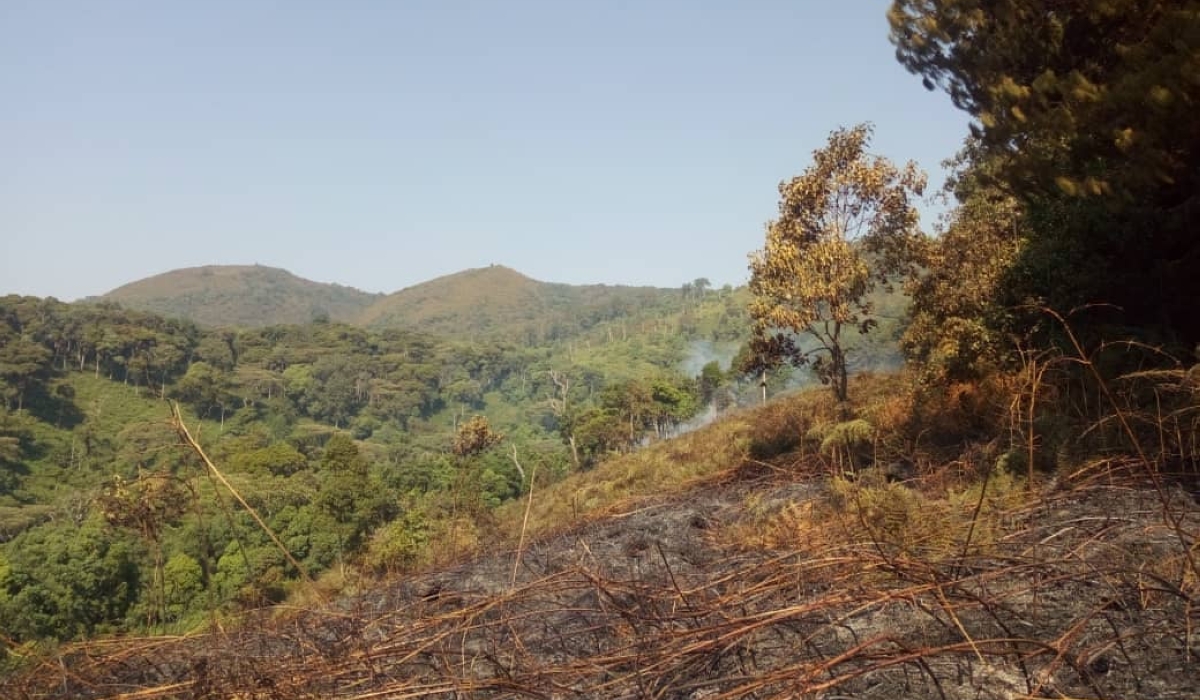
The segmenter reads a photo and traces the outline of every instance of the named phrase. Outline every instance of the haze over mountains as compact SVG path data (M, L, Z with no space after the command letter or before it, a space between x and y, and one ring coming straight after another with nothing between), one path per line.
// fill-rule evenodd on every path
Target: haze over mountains
M680 294L678 289L598 285L570 285L537 281L501 264L466 270L424 282L389 294L372 294L350 287L307 280L282 269L259 265L216 265L180 269L128 283L97 298L130 308L188 319L206 326L258 327L326 319L377 328L406 327L441 334L472 334L543 339L562 337L599 322L627 315L631 310L655 307Z

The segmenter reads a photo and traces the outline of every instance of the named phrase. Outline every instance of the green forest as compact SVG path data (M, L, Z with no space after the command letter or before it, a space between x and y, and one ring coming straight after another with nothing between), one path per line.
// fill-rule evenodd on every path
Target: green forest
M526 345L499 339L473 343L402 329L370 330L329 321L254 329L213 329L105 303L65 304L50 300L8 297L0 302L4 395L0 532L5 540L0 604L10 639L62 638L140 627L151 629L226 606L283 599L291 582L351 560L386 571L422 560L429 530L456 516L454 508L488 508L522 493L527 469L540 465L544 476L587 468L603 458L673 434L719 395L735 402L738 379L716 362L690 377L682 369L691 343L735 345L747 325L740 294L687 283L688 290L660 290L649 306L580 322L582 329L562 343ZM305 569L298 572L247 514L231 507L170 425L172 403L209 453ZM455 454L455 436L479 415L504 444ZM386 538L372 535L387 523Z
M685 430L727 409L759 400L758 380L736 369L737 353L747 353L746 290L714 289L702 278L669 290L550 286L559 300L540 312L520 302L491 304L481 313L476 298L535 283L505 268L486 268L438 281L440 310L433 324L452 325L477 341L398 327L369 328L320 319L299 325L213 328L101 301L77 303L13 296L0 299L0 364L5 390L0 423L4 472L0 487L0 606L11 642L76 638L105 632L183 628L215 612L282 601L300 583L351 565L381 575L428 564L447 553L432 543L526 491L534 468L545 483ZM895 346L863 337L860 362L895 363ZM178 433L188 428L229 483L222 486ZM772 393L805 380L782 370L769 377ZM894 294L883 302L902 308L905 299ZM474 448L459 444L481 431Z
M888 16L899 63L973 117L944 191L953 205L940 227L923 229L916 212L927 178L915 164L895 164L871 152L872 124L832 125L827 144L779 186L779 207L750 261L748 286L715 288L703 277L670 289L558 285L536 282L502 266L470 270L387 296L291 287L299 279L268 268L242 268L231 292L219 267L166 283L127 286L118 297L70 303L11 295L0 300L0 617L13 665L32 647L113 634L178 634L248 610L414 572L475 555L532 487L586 489L622 459L780 396L823 396L823 409L795 403L794 415L763 418L755 438L736 443L744 462L759 464L806 447L834 477L881 466L932 472L980 453L987 466L956 494L978 493L978 502L944 511L985 513L985 490L1002 478L1016 492L1088 465L1136 465L1151 483L1195 487L1200 454L1200 3L1182 0L1043 3L1030 0L895 0ZM1176 595L1196 603L1195 545L1168 578ZM300 299L286 325L247 321L275 317L269 299ZM843 503L880 495L860 481L837 481Z

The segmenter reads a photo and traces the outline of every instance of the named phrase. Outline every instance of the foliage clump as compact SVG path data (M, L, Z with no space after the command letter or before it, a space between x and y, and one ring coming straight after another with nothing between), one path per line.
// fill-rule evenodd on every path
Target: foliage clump
M1092 311L1074 320L1082 335L1137 337L1190 351L1200 339L1194 306L1200 295L1200 238L1197 234L1200 182L1195 164L1200 161L1200 85L1195 79L1200 18L1194 2L1177 0L1045 3L1038 0L895 0L889 15L899 61L931 89L940 88L974 118L971 160L978 178L967 188L979 193L989 189L1014 198L1024 223L1016 239L1019 251L990 233L986 221L961 223L988 235L982 242L1002 245L981 252L1003 258L999 305L1026 304L1048 306L1063 314L1089 304ZM1018 319L1020 336L1037 329L1037 314ZM1050 329L1039 329L1039 346L1062 339ZM998 327L985 315L988 331Z

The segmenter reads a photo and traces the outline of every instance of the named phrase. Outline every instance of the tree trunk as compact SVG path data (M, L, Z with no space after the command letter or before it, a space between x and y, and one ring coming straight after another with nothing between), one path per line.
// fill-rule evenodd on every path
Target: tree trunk
M571 450L572 458L576 472L580 469L580 461L575 437L572 433L569 438L569 443Z
M831 351L831 382L839 408L839 413L843 419L849 419L848 398L848 374L844 352L836 345Z
M525 481L526 475L524 470L518 459L517 446L510 443L512 450L511 459L519 474L522 484Z

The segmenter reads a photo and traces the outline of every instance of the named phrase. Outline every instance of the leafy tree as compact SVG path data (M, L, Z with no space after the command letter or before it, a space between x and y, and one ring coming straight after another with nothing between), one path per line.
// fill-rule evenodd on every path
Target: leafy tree
M775 392L783 389L791 378L792 368L787 359L797 352L793 339L789 336L778 333L772 335L759 335L753 336L741 346L732 363L732 369L742 381L750 380L755 383L762 402L766 402L769 390Z
M266 474L287 477L299 472L307 467L307 461L304 455L288 444L283 442L276 442L266 447L234 455L233 463L237 468L256 474Z
M77 528L69 524L41 526L18 536L5 551L8 566L0 571L0 619L5 620L5 634L16 640L45 639L68 639L119 628L136 601L141 588L137 550L127 538L117 536L93 520Z
M170 620L177 620L196 609L197 604L203 600L205 587L204 573L200 563L186 553L179 552L173 555L167 560L163 568L163 597L165 617Z
M973 142L959 155L947 187L959 199L959 206L949 214L946 230L931 242L924 264L927 273L912 287L911 321L900 342L908 358L914 362L927 384L975 380L1001 364L1013 349L1010 335L1015 331L1014 291L1009 273L1025 245L1029 230L1023 206L1010 194L993 184L987 176L988 162Z
M461 458L470 458L481 454L504 439L503 435L494 431L485 416L476 415L459 427L453 442L451 450L454 455Z
M340 522L352 522L358 518L358 506L361 500L369 495L369 465L351 439L343 435L339 434L331 437L325 447L320 466L322 477L321 487L317 502L320 507Z
M137 533L150 548L153 561L153 575L148 582L147 594L141 598L145 605L145 620L150 623L164 619L167 615L167 605L165 600L163 532L170 526L178 523L186 505L188 495L180 481L164 473L139 472L137 480L129 481L117 476L96 499L97 510L109 525Z
M231 600L248 607L280 602L285 597L286 570L287 564L283 554L273 543L254 543L230 540L218 560L212 583L220 599Z
M751 256L751 315L754 321L754 334L761 339L776 337L776 343L761 346L779 353L798 367L811 363L819 378L831 386L838 401L846 402L848 380L845 333L854 327L864 334L877 325L868 296L878 283L886 283L897 275L915 273L915 254L922 239L917 226L918 215L911 200L922 193L926 178L912 162L901 170L886 159L866 152L872 128L866 124L833 132L826 147L813 153L813 164L799 176L780 184L779 218L767 225L766 246ZM817 347L806 351L790 338L799 333L816 340Z
M632 379L623 382L611 384L604 389L601 398L601 403L604 408L618 417L627 429L625 447L631 447L637 443L643 431L649 423L654 411L654 400L651 387L646 381Z
M236 337L232 332L224 331L214 331L205 334L199 341L195 350L195 358L223 371L232 371L237 363Z
M697 397L697 385L684 377L660 377L653 380L650 386L652 403L649 421L658 438L665 438L675 433L680 425L696 415L700 407Z
M628 427L614 411L592 407L579 413L571 423L570 429L574 447L579 455L580 466L587 467L593 466L607 453L617 450L628 443Z
M706 404L714 402L717 398L718 392L726 382L726 376L720 365L719 361L713 360L704 365L698 378L698 382L701 401Z
M304 364L294 364L283 370L282 377L286 394L300 410L307 410L308 405L312 400L312 396L317 393L317 381L313 375L311 366Z
M286 506L272 521L272 527L276 530L291 554L302 561L305 567L311 572L323 570L331 566L354 545L355 532L348 530L346 523L340 523L318 505Z
M24 458L24 445L30 442L33 434L27 418L20 414L12 414L0 406L0 496L11 495L19 491L23 480L30 472Z
M1024 296L1066 312L1079 305L1104 302L1125 309L1123 323L1164 330L1189 351L1200 338L1194 307L1200 290L1200 169L1200 86L1197 47L1200 34L1200 4L1193 0L1062 0L895 0L889 15L899 60L931 89L939 87L978 121L974 128L987 159L995 166L997 180L1026 206L1030 240L1013 263L1009 281L1024 287Z
M319 511L332 519L333 524L331 528L338 536L342 554L355 551L361 543L363 535L374 525L386 511L388 505L385 494L371 478L369 464L353 441L345 435L337 434L328 440L321 460L319 490L313 503Z
M30 389L43 383L49 378L52 355L50 350L38 343L0 330L0 379L3 383L4 397L9 406L19 411L23 408L25 398Z
M1179 200L1196 196L1194 164L1200 151L1200 132L1184 125L1195 125L1200 86L1195 82L1197 33L1200 23L1195 0L1066 0L1052 3L1036 0L895 0L889 14L898 59L911 71L923 77L927 87L945 89L956 105L979 119L981 140L988 150L1008 154L1009 182L1026 190L1045 190L1058 186L1072 194L1134 194L1168 185Z
M417 562L428 545L430 538L430 525L426 516L422 511L406 509L395 519L381 528L374 534L367 557L367 565L377 572L394 572L411 566Z
M236 399L231 390L230 374L203 361L193 362L181 379L176 384L173 393L182 401L189 404L202 416L218 415L223 425L228 410L235 405Z

